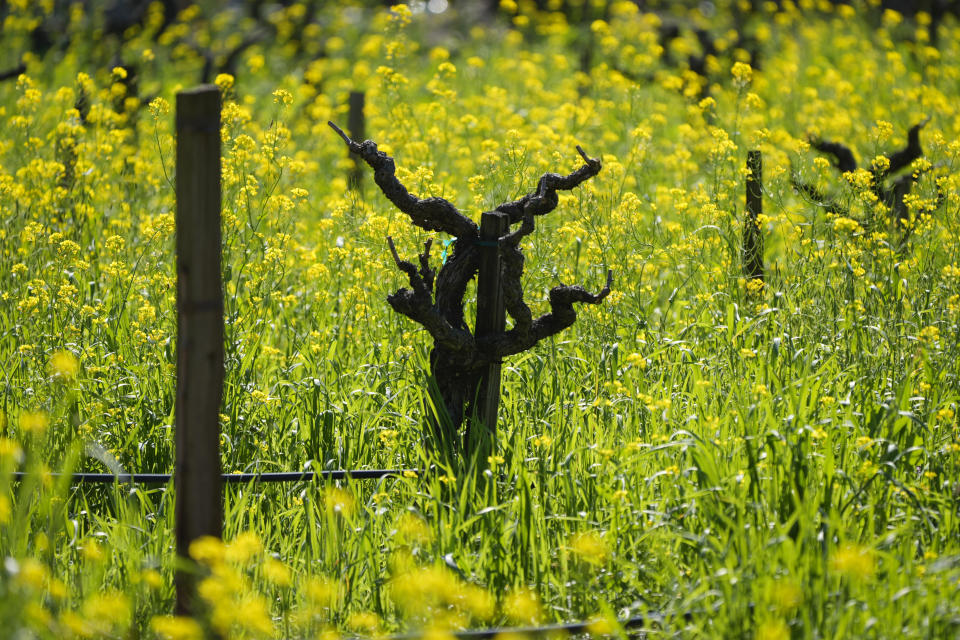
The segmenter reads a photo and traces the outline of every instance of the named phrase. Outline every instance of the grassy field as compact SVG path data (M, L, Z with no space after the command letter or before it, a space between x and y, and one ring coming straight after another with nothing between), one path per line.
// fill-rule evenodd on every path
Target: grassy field
M631 2L547 3L554 11L504 0L492 19L453 9L265 6L259 23L241 11L191 6L166 27L160 3L120 35L104 32L104 14L75 8L51 13L55 2L4 3L0 70L26 68L0 84L0 612L8 637L187 638L331 637L422 630L432 638L454 629L589 619L595 634L621 634L615 619L648 615L647 638L947 638L960 634L960 177L960 23L944 20L934 47L926 16L808 2L744 14L722 3L710 18L697 9L642 13ZM386 245L387 234L409 260L431 235L438 249L448 237L419 231L366 179L360 193L347 189L352 161L327 120L346 126L348 92L366 92L367 135L396 158L399 179L416 195L444 196L473 217L531 191L543 172L569 173L581 164L576 145L604 162L600 174L567 194L525 242L525 294L536 314L547 310L547 291L560 282L598 291L612 268L614 290L600 306L584 306L574 327L504 363L499 442L487 483L457 469L365 482L230 486L225 491L225 542L201 540L192 553L209 571L199 590L211 607L202 621L173 617L173 487L72 487L49 471L171 472L175 377L173 95L198 83L206 53L223 94L223 222L227 368L221 422L225 472L418 467L432 462L421 443L430 339L419 326L391 311L384 297L406 284ZM745 282L740 263L747 150L763 151L767 284ZM929 119L919 133L923 154L897 175L885 176L891 154L907 146L909 128ZM818 140L838 141L853 149L861 169L840 173ZM912 172L918 179L902 203L905 221L877 193ZM37 25L47 25L54 47L35 54ZM707 50L696 29L713 34Z

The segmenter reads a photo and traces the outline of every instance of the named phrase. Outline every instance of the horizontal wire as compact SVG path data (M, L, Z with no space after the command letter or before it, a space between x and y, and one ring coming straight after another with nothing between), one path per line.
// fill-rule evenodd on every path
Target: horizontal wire
M361 470L334 470L287 472L241 473L228 473L220 475L221 481L228 484L254 482L308 482L315 479L336 480L350 479L359 480L418 474L418 469L365 469ZM54 472L47 474L54 479L70 474L73 483L92 483L107 484L115 482L145 484L166 484L173 478L173 474L165 473L86 473L82 472L67 474ZM30 472L13 472L13 479L22 480L37 474Z

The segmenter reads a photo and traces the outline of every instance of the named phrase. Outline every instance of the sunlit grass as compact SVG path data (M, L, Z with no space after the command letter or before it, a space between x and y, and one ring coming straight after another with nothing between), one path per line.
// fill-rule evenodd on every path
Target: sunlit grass
M442 15L328 7L300 35L304 5L268 10L273 35L240 54L235 76L214 76L223 91L223 220L227 366L221 424L225 472L424 467L432 462L421 446L429 341L422 330L390 310L384 297L403 285L384 238L411 257L426 238L366 180L360 194L347 189L351 160L325 122L345 123L348 91L366 91L368 135L396 158L399 178L416 194L444 196L473 217L534 188L539 174L575 168L577 143L605 163L600 175L562 199L525 245L525 292L535 312L546 310L548 288L563 282L598 290L609 267L616 287L602 306L584 308L573 328L504 364L497 452L485 477L460 468L371 481L230 485L224 491L226 544L205 540L195 547L211 612L199 622L173 618L173 494L171 486L70 487L46 471L170 472L173 462L175 327L173 95L200 77L199 43L222 57L254 23L236 10L187 9L161 36L159 5L122 42L92 37L103 16L71 12L68 47L25 57L26 75L0 84L0 473L0 620L41 637L193 637L210 629L226 637L284 637L596 620L597 634L614 619L649 614L648 636L763 637L948 637L957 633L960 313L958 86L960 26L945 20L937 50L927 44L924 23L869 9L789 9L750 17L737 27L758 50L758 64L737 43L733 13L639 14L623 1L592 13L584 30L566 25L559 15L504 1L494 22L450 10ZM906 144L906 130L928 115L917 181L910 241L876 209L862 175L841 176L806 141L813 135L852 146L862 167ZM745 283L740 264L745 156L752 147L764 151L766 285ZM13 67L44 7L10 5L0 66ZM696 26L720 36L705 80L683 67L700 48ZM793 190L795 176L838 201L850 215L836 216ZM661 44L658 26L677 20L680 37ZM592 67L581 70L579 51L592 41ZM136 65L138 94L124 84Z

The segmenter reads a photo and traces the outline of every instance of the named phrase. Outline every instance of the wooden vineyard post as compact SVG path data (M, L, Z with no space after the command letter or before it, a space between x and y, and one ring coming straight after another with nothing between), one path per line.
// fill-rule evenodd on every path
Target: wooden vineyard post
M477 278L477 303L475 333L477 338L494 333L501 333L505 330L506 316L501 281L501 260L498 239L509 231L509 214L495 212L485 212L481 217L479 245L481 252ZM468 422L465 447L466 456L477 455L479 466L485 465L489 456L493 454L496 437L496 428L500 396L501 362L490 364L481 378L477 404L477 417L481 428L478 434L474 428L474 424Z
M221 279L221 204L220 91L215 85L203 85L194 89L178 93L176 97L176 246L178 322L175 427L176 456L174 477L176 549L179 559L175 581L177 614L196 614L195 571L187 559L190 542L204 536L221 537L223 523L219 446L219 419L224 373L223 293Z
M762 156L760 150L749 150L747 157L746 198L746 206L743 236L743 267L745 276L751 280L758 280L762 283L764 279L763 246L763 240L760 227L759 216L762 212Z
M362 141L366 139L364 107L365 107L365 94L361 91L351 91L349 95L348 109L348 122L347 124L350 136L354 140ZM348 182L350 188L356 191L362 191L363 179L363 170L359 161L353 159L353 167L350 172Z

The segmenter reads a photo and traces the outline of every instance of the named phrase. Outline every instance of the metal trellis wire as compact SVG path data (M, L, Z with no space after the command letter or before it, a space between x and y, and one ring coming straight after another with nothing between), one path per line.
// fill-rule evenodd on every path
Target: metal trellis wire
M315 480L341 480L352 479L357 480L378 479L386 477L415 477L420 474L418 469L362 469L360 470L333 470L286 472L242 473L229 473L221 474L221 480L227 484L258 482L309 482ZM127 483L160 485L170 483L174 474L166 473L87 473L81 472L66 474L54 472L48 475L55 479L67 475L71 476L72 484L92 483L97 484ZM22 480L36 473L30 472L13 472L14 480Z

